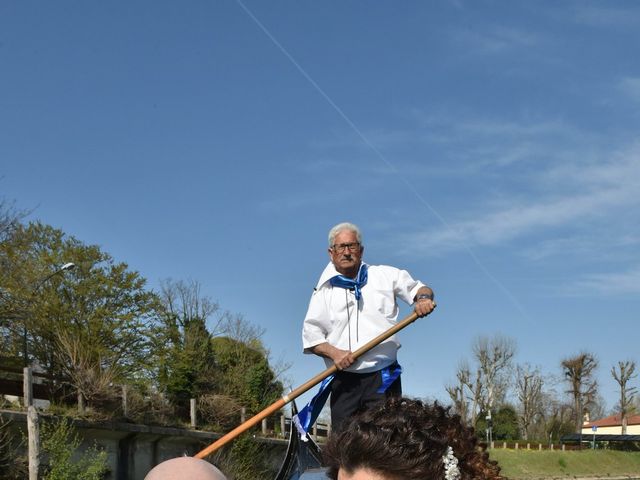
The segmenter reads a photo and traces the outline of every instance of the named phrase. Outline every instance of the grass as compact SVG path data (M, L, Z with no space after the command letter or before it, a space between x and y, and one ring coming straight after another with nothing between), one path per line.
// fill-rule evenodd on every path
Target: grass
M502 469L502 473L510 479L518 480L583 477L596 477L603 478L620 476L640 479L640 452L626 452L606 450L556 451L548 451L500 449L492 449L489 456L498 462Z

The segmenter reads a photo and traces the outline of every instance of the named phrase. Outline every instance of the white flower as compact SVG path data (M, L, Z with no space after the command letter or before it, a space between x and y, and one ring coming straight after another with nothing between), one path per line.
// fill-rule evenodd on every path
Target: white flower
M460 471L458 467L458 459L454 455L452 447L448 445L447 449L446 454L442 457L444 465L445 473L445 480L458 480L461 475Z

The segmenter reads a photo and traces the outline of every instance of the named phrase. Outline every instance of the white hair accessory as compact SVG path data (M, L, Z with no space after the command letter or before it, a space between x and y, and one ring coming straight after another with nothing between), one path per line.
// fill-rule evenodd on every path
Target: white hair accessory
M445 473L445 480L458 480L461 475L458 465L458 459L454 455L452 447L448 445L446 452L446 454L442 457L444 465Z

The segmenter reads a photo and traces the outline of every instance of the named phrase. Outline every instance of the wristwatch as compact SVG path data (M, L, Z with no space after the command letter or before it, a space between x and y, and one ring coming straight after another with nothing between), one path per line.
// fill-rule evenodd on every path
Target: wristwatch
M434 294L432 293L430 294L421 294L417 295L416 300L417 301L418 301L422 299L428 299L432 301L434 300Z

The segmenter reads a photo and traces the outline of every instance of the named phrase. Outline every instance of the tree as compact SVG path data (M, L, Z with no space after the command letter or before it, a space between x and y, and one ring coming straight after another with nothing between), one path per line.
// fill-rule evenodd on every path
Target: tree
M475 426L482 412L488 414L494 406L504 400L509 383L508 374L515 351L515 342L511 339L499 336L493 338L479 337L471 347L476 361L475 376L466 361L461 362L456 375L457 383L445 387L456 410L470 425Z
M26 217L29 212L16 209L15 202L11 202L3 198L0 198L0 242L4 241L9 238L20 224L21 220Z
M480 411L481 400L483 387L481 370L478 368L474 376L471 372L469 365L466 361L462 361L456 374L457 384L449 385L445 387L453 403L454 410L460 415L463 421L469 425L475 426L477 422Z
M627 431L627 425L628 415L635 411L634 398L638 388L629 386L628 383L631 379L638 376L635 374L636 362L629 360L623 362L621 361L618 362L618 368L612 366L611 373L612 375L620 387L620 394L619 401L617 408L621 418L622 429L621 432L624 435Z
M518 416L514 407L510 405L503 405L498 408L493 420L494 424L493 431L494 438L498 440L515 440L519 438L519 431Z
M545 432L550 442L558 440L563 436L569 434L574 433L575 423L573 419L573 407L567 403L559 401L556 399L550 399L549 411L545 427Z
M519 402L520 400L519 419L522 433L522 437L525 441L529 439L535 418L542 414L542 404L543 398L542 393L543 379L538 369L533 369L529 364L518 365L516 369L516 392Z
M154 350L157 361L157 377L160 387L184 414L188 409L188 399L215 392L217 369L213 347L211 343L212 335L206 326L209 318L219 310L219 305L201 294L199 282L190 282L167 280L162 282L160 296L162 308L159 322L154 333Z
M511 366L511 362L516 350L515 341L512 339L500 336L496 336L490 339L486 337L482 337L478 338L473 346L473 351L479 366L480 375L477 381L481 383L481 388L482 394L480 398L481 403L480 408L484 411L490 412L496 403L504 398L509 383L507 374Z
M594 377L598 364L597 360L593 354L587 352L583 352L572 357L564 359L561 363L565 379L569 386L567 393L570 394L573 401L575 433L580 433L582 428L584 414L594 400L597 394L597 382Z
M149 355L149 328L155 316L157 301L155 295L145 289L145 280L136 272L130 271L125 263L117 263L97 246L87 245L57 229L40 223L32 223L26 226L19 226L11 237L0 244L0 257L10 264L11 268L2 278L2 288L9 291L14 301L15 322L3 328L3 353L10 356L27 355L30 363L35 363L53 375L71 377L81 406L86 399L87 385L93 379L85 376L81 382L77 373L81 368L88 372L112 372L114 380L120 381L144 375L145 365ZM56 266L72 261L77 267L64 275L51 276Z
M471 382L471 376L468 364L466 362L462 362L459 366L456 375L457 383L455 384L446 385L445 388L452 402L453 409L461 418L464 423L468 423L469 408L469 404L466 393L467 389L472 389Z
M219 376L218 392L233 396L252 413L256 413L269 405L282 395L283 385L278 379L269 362L269 353L265 348L261 340L262 330L250 324L240 315L227 317L223 329L226 335L212 339L219 370L225 374Z

